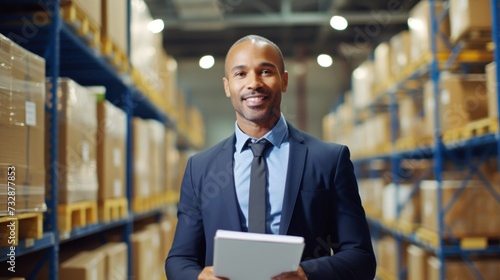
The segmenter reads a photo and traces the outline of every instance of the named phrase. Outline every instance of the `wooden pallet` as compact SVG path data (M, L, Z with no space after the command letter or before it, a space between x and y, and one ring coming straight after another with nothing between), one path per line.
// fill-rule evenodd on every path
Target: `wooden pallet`
M447 144L451 144L457 142L466 140L471 138L472 134L471 130L467 129L467 127L462 127L460 128L452 129L445 131L442 135L442 139L443 143Z
M466 237L459 237L455 239L459 244L461 248L465 250L470 249L468 250L475 249L483 249L487 248L490 241L494 241L498 244L498 239L500 239L498 236L492 238L488 237L470 237L464 236ZM437 247L439 244L439 236L437 232L423 227L419 227L416 232L416 236L419 241L425 244L432 245L430 246ZM452 244L452 239L448 236L444 236L442 241L446 244Z
M467 124L466 128L470 131L471 135L471 136L476 137L482 136L490 134L494 134L498 132L499 128L498 123L498 119L496 118L487 118L481 120L475 121L468 124Z
M151 197L136 197L133 199L132 208L133 212L138 213L140 213L152 210L154 208L153 201L149 198Z
M409 235L413 233L417 230L418 226L417 224L404 221L397 221L394 225L394 230L405 235Z
M121 73L126 73L129 69L129 62L128 57L124 50L123 50L111 40L103 35L101 38L101 52L106 59Z
M16 215L0 217L0 246L16 246L19 244L19 240L28 239L38 239L43 237L43 213L25 213Z
M61 6L61 15L64 21L68 23L72 28L74 28L78 35L85 39L91 47L99 48L101 36L101 30L99 26L91 20L83 10L73 1Z
M112 198L110 199L106 199L99 202L99 220L103 222L107 222L122 219L128 217L128 202L126 198Z
M492 39L491 28L470 28L464 31L457 39L456 42L459 43L459 42L464 43L464 49L487 49L487 45L491 42Z
M58 208L59 224L59 231L62 233L68 233L75 228L84 227L98 222L98 211L97 202L93 201L87 201L85 202L79 202L68 204L60 204Z
M427 148L432 146L434 142L433 137L413 138L415 137L404 137L406 138L401 138L397 140L395 145L397 150L400 151L405 151L412 150L420 148Z

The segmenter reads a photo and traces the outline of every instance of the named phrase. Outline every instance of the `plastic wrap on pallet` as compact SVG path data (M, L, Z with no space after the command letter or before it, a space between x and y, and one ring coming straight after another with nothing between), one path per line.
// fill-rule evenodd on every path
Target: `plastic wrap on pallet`
M57 164L58 174L59 203L66 204L82 201L96 201L98 187L96 154L97 110L96 99L95 95L89 93L86 88L81 86L69 78L59 78L58 83L58 105L57 103L58 115L59 145L58 146L59 160ZM47 145L51 136L49 131L47 131ZM49 82L46 86L50 87Z
M45 60L19 46L6 37L0 34L0 188L5 191L0 192L0 201L7 203L8 190L7 186L11 186L10 191L14 190L16 203L14 208L16 212L46 211L44 192L45 182L45 172L43 143L44 139L44 116L45 88L43 83L45 74ZM8 208L1 206L2 211ZM7 213L0 211L0 215ZM8 179L12 179L9 184Z

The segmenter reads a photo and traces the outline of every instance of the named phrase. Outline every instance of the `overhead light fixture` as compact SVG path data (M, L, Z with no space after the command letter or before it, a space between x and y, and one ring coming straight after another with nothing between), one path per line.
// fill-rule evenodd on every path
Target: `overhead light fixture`
M331 27L337 30L344 30L347 28L348 24L347 20L344 17L340 16L333 16L330 21L330 23Z
M333 60L331 56L326 54L320 54L317 58L317 63L322 67L329 67L333 64Z
M164 23L162 19L156 19L148 23L147 28L153 33L160 33L164 28Z
M215 60L213 56L209 55L204 55L199 61L199 66L204 69L209 69L214 66L215 62Z

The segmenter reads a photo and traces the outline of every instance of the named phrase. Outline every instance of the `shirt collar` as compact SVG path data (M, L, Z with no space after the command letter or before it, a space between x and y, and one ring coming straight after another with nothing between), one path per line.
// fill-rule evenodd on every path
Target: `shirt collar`
M274 146L279 148L282 143L288 140L288 127L285 119L282 113L279 120L273 128L261 138L254 140L259 140L264 138L273 144ZM235 128L236 142L235 146L236 150L241 153L247 141L251 137L247 135L238 127L237 122L235 122Z

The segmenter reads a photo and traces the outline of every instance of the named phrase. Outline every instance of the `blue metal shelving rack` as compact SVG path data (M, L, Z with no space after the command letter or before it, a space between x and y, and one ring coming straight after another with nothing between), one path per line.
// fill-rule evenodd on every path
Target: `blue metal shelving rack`
M132 137L132 117L139 117L149 119L155 119L172 127L171 120L142 94L136 87L132 85L110 65L107 60L86 44L84 40L73 31L72 27L62 21L60 14L60 1L48 0L2 0L2 5L20 5L24 4L35 5L51 16L48 24L33 24L35 17L29 14L17 15L9 15L0 13L0 32L25 48L45 58L46 62L47 76L51 78L52 85L51 104L57 104L57 78L62 76L71 78L81 85L101 85L106 87L106 99L123 109L127 116L126 167L126 194L128 201L132 201L133 196L132 189L133 176ZM68 236L63 237L59 236L57 213L58 203L57 180L57 171L55 167L58 159L57 149L58 145L57 106L46 106L46 111L51 113L51 132L54 136L50 141L50 162L52 167L49 172L51 188L46 203L49 210L46 214L44 225L44 234L41 239L26 241L21 240L16 249L16 257L39 251L44 251L44 257L30 273L27 279L37 279L38 273L43 265L48 262L49 272L48 279L58 279L59 252L61 243L94 234L98 234L112 228L123 227L122 240L128 244L128 275L132 275L132 252L130 236L132 234L134 221L149 217L161 215L161 210L154 210L138 215L132 214L131 203L128 204L129 216L123 219L107 223L100 223L73 230ZM24 24L31 24L35 29L27 34L25 25L15 25L10 22L21 19ZM8 247L0 247L0 261L5 261ZM128 0L127 18L130 23L130 0ZM127 39L130 47L130 30L128 30Z
M363 169L371 162L375 160L383 160L390 163L394 184L398 184L398 169L402 159L433 159L434 165L432 171L438 184L437 190L438 228L438 246L432 246L420 240L415 233L407 234L389 227L382 222L374 219L368 218L375 239L382 233L388 233L395 237L398 247L398 272L397 279L405 279L407 271L401 264L402 240L414 244L434 254L442 264L439 271L440 279L445 279L445 258L450 257L461 257L466 262L472 273L478 279L483 279L472 262L470 256L475 255L491 255L500 256L500 245L496 244L488 246L482 249L464 249L457 242L450 245L445 243L443 238L444 218L449 208L457 200L457 193L447 205L442 204L442 182L443 166L446 159L466 161L467 174L466 179L475 174L480 177L494 198L500 203L500 194L493 189L491 185L469 160L474 159L480 162L494 154L500 164L500 132L475 137L451 144L444 144L441 137L442 132L439 117L439 106L434 107L434 144L429 147L422 147L407 151L394 151L389 154L353 160L357 169ZM445 7L443 14L437 14L434 7L434 3L440 0L429 0L430 4L431 24L431 47L432 61L417 70L403 81L399 82L385 92L390 99L390 104L392 140L394 145L394 136L397 129L397 101L395 97L397 90L403 89L406 81L418 79L428 75L433 84L434 103L439 105L439 88L440 76L442 69L438 60L436 38L443 37L439 33L439 25L449 11L448 1L444 1ZM492 20L492 41L495 47L493 60L496 64L496 81L500 81L500 70L498 66L500 59L500 31L500 0L490 0ZM448 60L444 64L444 70L448 69L458 58L463 49L463 44L454 46L447 41L450 52ZM500 91L500 82L495 84L497 95ZM402 205L398 205L396 212L398 216ZM467 183L468 179L462 183L462 189ZM500 97L497 101L500 109ZM380 101L375 100L374 104Z

